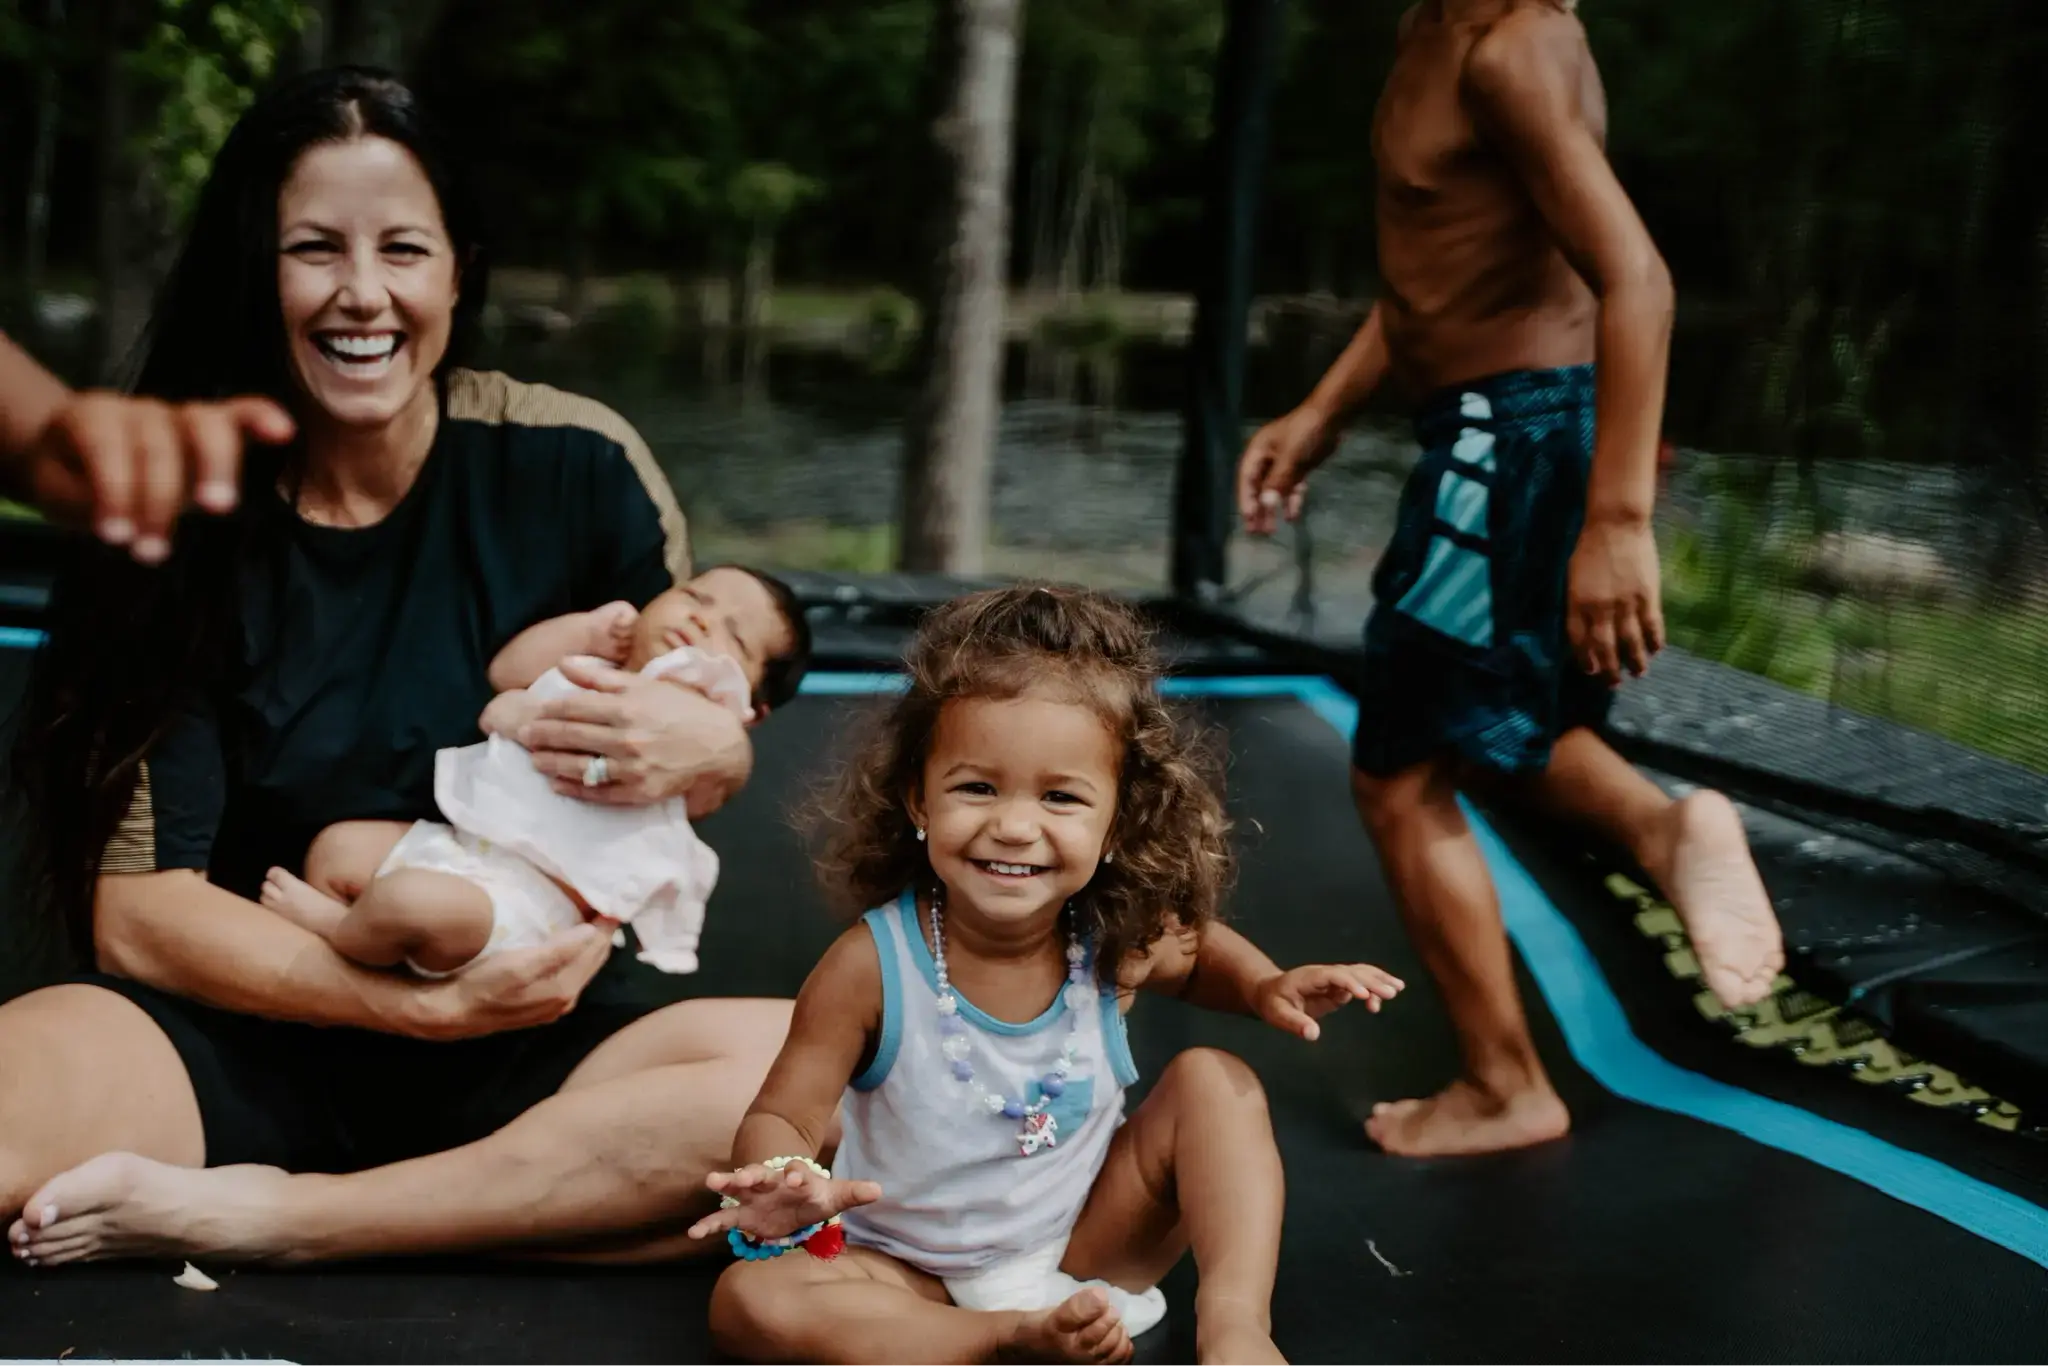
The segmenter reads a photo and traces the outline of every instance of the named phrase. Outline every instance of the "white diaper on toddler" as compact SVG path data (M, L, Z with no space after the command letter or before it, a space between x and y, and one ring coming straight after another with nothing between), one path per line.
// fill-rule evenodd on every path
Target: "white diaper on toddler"
M473 962L495 952L541 944L558 932L582 924L585 918L572 899L557 885L520 855L439 822L417 821L397 843L378 870L378 877L404 868L440 872L462 878L485 891L493 907L493 927L488 943ZM426 977L446 977L452 973L435 973L409 963L414 972Z
M1063 1241L1020 1255L968 1275L944 1279L945 1286L957 1307L982 1311L1018 1310L1027 1312L1052 1308L1086 1288L1102 1290L1120 1317L1127 1334L1134 1339L1161 1322L1167 1307L1163 1293L1157 1286L1135 1294L1099 1280L1080 1281L1059 1269L1068 1243Z

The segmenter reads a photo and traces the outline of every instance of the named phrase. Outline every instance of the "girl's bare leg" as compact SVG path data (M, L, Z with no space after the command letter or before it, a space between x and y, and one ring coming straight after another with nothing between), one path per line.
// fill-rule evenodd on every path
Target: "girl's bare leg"
M863 1363L984 1362L992 1361L1115 1362L1128 1359L1131 1343L1100 1290L1079 1293L1052 1310L985 1312L953 1307L941 1282L871 1249L851 1247L829 1262L796 1252L768 1261L735 1264L722 1275L711 1298L710 1325L717 1346L741 1360L772 1362Z
M1261 1086L1249 1066L1230 1053L1195 1048L1173 1058L1144 1102L1118 1132L1074 1231L1062 1269L1078 1279L1100 1279L1135 1292L1156 1285L1191 1246L1197 1264L1197 1355L1202 1362L1283 1362L1271 1336L1270 1306L1277 1266L1284 1204L1283 1170Z

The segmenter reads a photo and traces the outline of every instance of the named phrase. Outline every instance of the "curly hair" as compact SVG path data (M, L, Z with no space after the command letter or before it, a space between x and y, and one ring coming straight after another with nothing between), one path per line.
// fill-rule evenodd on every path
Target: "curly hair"
M852 755L805 815L819 846L816 867L827 895L850 915L887 902L909 887L934 889L937 881L906 802L919 783L941 712L950 701L1011 698L1048 688L1094 710L1118 741L1120 756L1115 812L1105 851L1115 854L1072 901L1078 929L1095 937L1099 974L1109 983L1126 956L1146 950L1171 928L1184 933L1217 916L1231 873L1229 826L1222 803L1220 750L1213 734L1173 712L1159 694L1162 666L1147 626L1134 610L1097 592L1036 583L979 592L944 604L927 614L907 655L908 689L870 717Z

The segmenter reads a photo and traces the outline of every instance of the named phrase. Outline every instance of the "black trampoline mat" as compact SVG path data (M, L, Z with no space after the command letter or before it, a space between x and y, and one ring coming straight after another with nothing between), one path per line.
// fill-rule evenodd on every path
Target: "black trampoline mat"
M1527 971L1522 981L1537 1039L1578 1124L1569 1140L1506 1157L1415 1163L1380 1156L1358 1128L1372 1103L1440 1085L1455 1065L1452 1038L1434 990L1409 946L1348 800L1345 744L1324 718L1295 698L1236 698L1204 704L1232 739L1231 798L1245 858L1234 903L1237 924L1282 963L1368 959L1403 975L1410 989L1384 1016L1340 1012L1311 1046L1256 1024L1147 998L1132 1011L1133 1049L1146 1076L1190 1044L1227 1046L1251 1062L1268 1086L1289 1180L1288 1221L1274 1307L1275 1337L1295 1361L1996 1361L2037 1359L2048 1336L2048 1273L2032 1261L1856 1179L1710 1124L1615 1098L1574 1063L1556 1019ZM707 1361L704 1307L716 1266L622 1270L560 1269L470 1260L293 1271L208 1269L222 1284L213 1294L173 1286L173 1266L0 1271L0 1356L276 1357L299 1361ZM761 731L755 783L703 832L725 861L703 951L718 994L791 993L832 935L786 819L855 703L817 697L781 713ZM1141 1343L1141 1360L1192 1360L1191 1266L1168 1279L1169 1322ZM1576 897L1572 917L1623 916L1572 876L1543 874L1551 897ZM1815 1075L1812 1093L1852 1083ZM1915 1147L1911 1124L1889 1140ZM1802 1099L1781 1077L1780 1099Z

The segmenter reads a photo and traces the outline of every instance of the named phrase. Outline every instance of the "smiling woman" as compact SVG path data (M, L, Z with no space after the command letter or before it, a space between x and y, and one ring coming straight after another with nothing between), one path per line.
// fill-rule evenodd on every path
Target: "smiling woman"
M423 383L447 351L453 310L461 292L462 268L443 222L436 192L418 160L401 144L381 137L359 137L308 149L287 179L279 199L279 292L296 378L315 407L337 427L384 427L405 415L430 431L431 390Z
M160 572L86 544L60 579L14 772L28 785L50 909L99 972L0 1006L0 1207L16 1257L36 1265L148 1250L294 1259L522 1244L576 1254L600 1237L610 1258L659 1253L692 1213L787 1025L786 1003L703 999L656 1011L608 988L609 935L583 924L437 980L364 968L257 899L269 868L301 873L314 835L341 822L435 820L435 753L479 740L494 654L535 622L675 592L690 563L682 513L633 428L598 403L459 366L487 289L480 229L451 158L407 90L382 72L339 68L290 81L250 109L224 144L153 322L137 388L160 399L260 393L291 409L298 438L277 453L248 459L233 515L185 522ZM570 794L624 806L734 788L751 768L743 722L708 697L617 672L577 674L572 737L603 756L613 781ZM549 702L534 725L546 771L583 771Z

